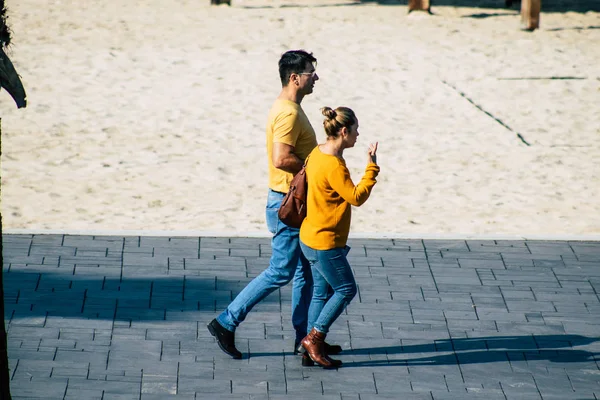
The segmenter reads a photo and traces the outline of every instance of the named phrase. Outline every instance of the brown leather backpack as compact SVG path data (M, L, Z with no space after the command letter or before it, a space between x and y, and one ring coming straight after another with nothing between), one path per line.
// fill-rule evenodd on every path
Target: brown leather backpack
M280 220L290 227L299 228L306 216L307 190L308 191L305 167L306 169L306 162L303 167L293 178L290 184L290 189L283 199L280 207L278 211L278 215Z

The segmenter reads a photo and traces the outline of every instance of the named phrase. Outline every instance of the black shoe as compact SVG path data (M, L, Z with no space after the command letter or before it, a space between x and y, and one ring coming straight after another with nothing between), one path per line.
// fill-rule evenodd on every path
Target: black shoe
M218 344L222 351L229 355L235 359L242 359L242 353L238 351L235 345L235 334L221 326L219 322L214 318L207 326L208 329L212 336L216 338Z
M325 349L325 353L328 355L336 355L342 352L342 350L341 346L337 345L331 345L326 342L324 343ZM303 354L304 350L300 344L300 341L296 341L294 347L294 355ZM312 362L312 360L308 359ZM309 366L311 365L306 365Z

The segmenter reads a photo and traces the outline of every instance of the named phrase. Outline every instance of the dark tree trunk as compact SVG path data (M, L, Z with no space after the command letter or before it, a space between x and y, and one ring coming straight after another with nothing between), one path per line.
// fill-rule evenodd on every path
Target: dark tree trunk
M20 79L10 60L4 52L4 48L10 44L11 38L11 34L10 30L6 24L6 15L5 0L0 0L0 89L5 88L13 98L17 104L17 108L26 107L26 97L24 88ZM4 292L3 287L3 249L0 237L0 400L11 400L10 387L10 376L8 360L7 341L7 336L5 326ZM1 136L2 130L0 117L0 156L1 154ZM0 230L2 225L2 216L0 212ZM1 195L1 180L0 182L0 197Z
M0 400L11 400L10 389L10 383L7 348L7 337L5 327L4 294L3 287L3 249L1 239L0 241ZM1 119L0 117L0 156L1 154ZM2 216L0 212L0 226L2 226ZM1 185L0 187L0 195L1 193Z

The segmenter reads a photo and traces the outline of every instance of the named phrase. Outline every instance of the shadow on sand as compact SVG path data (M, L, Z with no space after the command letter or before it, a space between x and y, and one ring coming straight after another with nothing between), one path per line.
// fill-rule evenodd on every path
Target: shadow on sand
M259 5L253 6L247 2L239 8L257 9L266 8L294 8L317 7L345 7L371 3L390 6L408 6L408 0L358 0L335 3L312 3L308 5L301 2L273 5ZM513 10L516 14L520 9L520 1L514 0L512 5L508 8L505 0L431 0L432 13L435 15L435 7L463 7L487 9L508 9ZM544 0L542 6L542 12L577 12L582 13L591 12L600 12L600 1L594 0ZM472 18L486 18L494 16L514 15L511 13L494 13L492 14L473 14ZM236 0L232 0L234 5Z

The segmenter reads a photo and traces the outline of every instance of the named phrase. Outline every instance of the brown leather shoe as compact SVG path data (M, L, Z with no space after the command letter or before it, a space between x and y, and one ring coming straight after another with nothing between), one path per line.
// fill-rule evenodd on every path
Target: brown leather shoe
M304 352L302 354L302 366L305 367L311 367L315 365L314 361L309 357L308 353Z
M324 368L338 368L342 363L338 360L334 360L327 356L324 351L324 341L327 334L317 331L314 327L310 332L301 342L301 344L312 361ZM303 359L303 365L306 365Z
M303 367L311 367L315 366L315 362L310 358L307 352L303 351L302 354L302 361L301 363ZM342 365L342 361L340 360L330 359L332 358L328 357L335 366L338 367Z
M324 351L327 356L340 354L342 352L342 348L340 345L334 344L330 344L326 342L324 342ZM293 354L295 355L299 355L300 353L304 354L304 351L300 343L301 339L298 339L294 344L294 350Z

